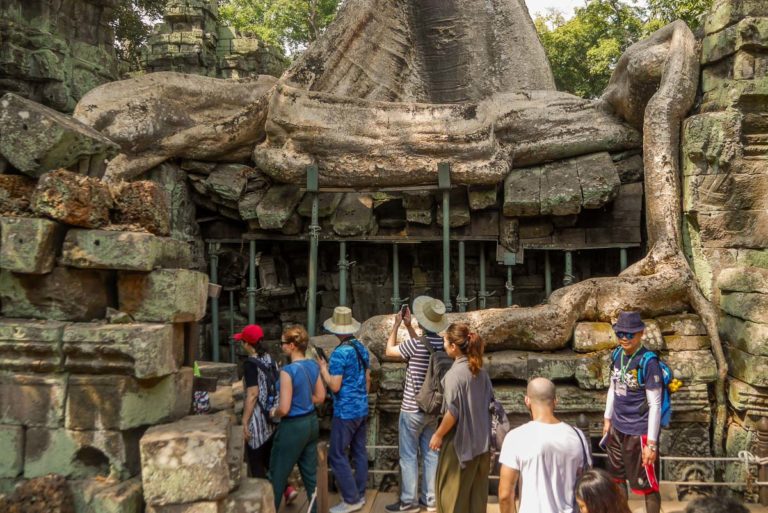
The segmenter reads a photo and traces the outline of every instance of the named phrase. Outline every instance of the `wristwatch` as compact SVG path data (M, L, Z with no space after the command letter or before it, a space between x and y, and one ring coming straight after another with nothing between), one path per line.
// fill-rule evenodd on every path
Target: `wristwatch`
M655 452L657 451L657 445L654 443L648 443L647 447L652 451Z

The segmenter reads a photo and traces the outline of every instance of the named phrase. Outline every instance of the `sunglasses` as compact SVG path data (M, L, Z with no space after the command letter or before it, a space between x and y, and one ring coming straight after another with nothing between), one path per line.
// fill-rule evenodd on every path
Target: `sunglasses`
M629 340L633 338L637 334L635 333L634 333L618 331L619 332L615 332L616 337L619 339L624 339Z

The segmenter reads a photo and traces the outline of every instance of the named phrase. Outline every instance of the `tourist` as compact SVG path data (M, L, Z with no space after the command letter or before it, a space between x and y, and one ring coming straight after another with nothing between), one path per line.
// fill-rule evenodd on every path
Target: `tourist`
M649 350L642 346L642 338L645 326L638 312L629 311L620 313L613 329L622 349L611 364L610 384L605 408L603 433L608 461L607 469L614 479L621 483L628 481L632 492L644 496L647 513L659 513L661 501L658 482L659 464L657 443L660 429L663 378L657 358L651 358L642 370L640 361ZM642 380L638 379L638 372L643 372Z
M368 392L370 385L370 368L368 350L353 336L360 328L360 323L353 318L350 308L341 306L335 308L332 317L324 322L323 326L325 330L337 336L340 343L331 354L329 362L319 357L322 378L333 395L333 411L328 458L329 464L332 470L342 499L340 503L330 509L330 513L346 513L359 510L364 506L368 475L368 455L366 445L367 436ZM350 458L354 462L355 470L353 474Z
M449 326L444 336L444 349L454 360L453 365L445 375L444 384L443 418L429 443L430 448L439 452L436 482L437 513L485 513L487 506L490 463L490 415L489 408L492 397L492 385L487 372L482 368L484 347L482 339L465 324L455 323Z
M510 513L514 511L516 483L520 477L522 481L519 513L573 513L575 508L574 489L579 475L591 465L587 442L581 431L556 418L554 411L557 403L555 385L549 379L538 377L528 383L524 402L532 417L531 421L509 432L505 438L499 458L501 464L499 488L499 513Z
M575 494L580 513L631 513L626 496L618 485L606 471L599 469L590 469L582 474L577 483Z
M749 513L748 508L742 503L735 499L727 497L699 497L690 502L683 511L683 513Z
M275 503L275 511L279 510L280 505L289 475L297 462L307 496L311 497L315 491L317 476L317 447L319 435L319 428L315 405L320 404L325 400L326 391L321 380L319 367L316 362L305 357L309 339L307 332L303 327L296 326L285 329L280 340L283 353L288 356L290 363L281 369L279 381L279 396L278 403L271 411L271 417L280 420L273 441L270 473Z
M399 461L401 476L400 496L398 501L385 507L389 512L418 512L421 505L429 511L435 511L435 477L438 459L438 453L429 448L429 442L437 427L437 415L425 413L419 409L415 399L423 384L429 364L430 354L425 344L430 344L434 351L443 351L443 338L436 334L445 330L449 325L445 312L445 305L440 301L427 296L418 296L413 303L413 313L423 333L423 337L419 337L413 327L411 310L406 306L395 316L393 329L387 342L385 353L387 357L405 360L407 364L398 425L399 453ZM397 332L404 322L409 337L401 344L397 344ZM423 473L419 490L419 454L421 457Z

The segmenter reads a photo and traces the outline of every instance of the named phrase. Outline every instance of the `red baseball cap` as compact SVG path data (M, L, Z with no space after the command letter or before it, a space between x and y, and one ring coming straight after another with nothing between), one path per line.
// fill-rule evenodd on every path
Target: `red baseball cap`
M256 345L262 340L264 336L263 329L258 325L251 324L244 327L242 331L234 335L233 338L251 345Z

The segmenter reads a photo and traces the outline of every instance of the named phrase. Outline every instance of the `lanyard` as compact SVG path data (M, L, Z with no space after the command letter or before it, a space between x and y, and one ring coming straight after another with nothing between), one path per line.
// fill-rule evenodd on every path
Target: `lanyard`
M621 351L620 370L620 381L626 383L625 377L628 369L635 356L638 354L643 346L642 347L642 343L635 352L629 359L625 365L624 360L625 353L623 350Z

